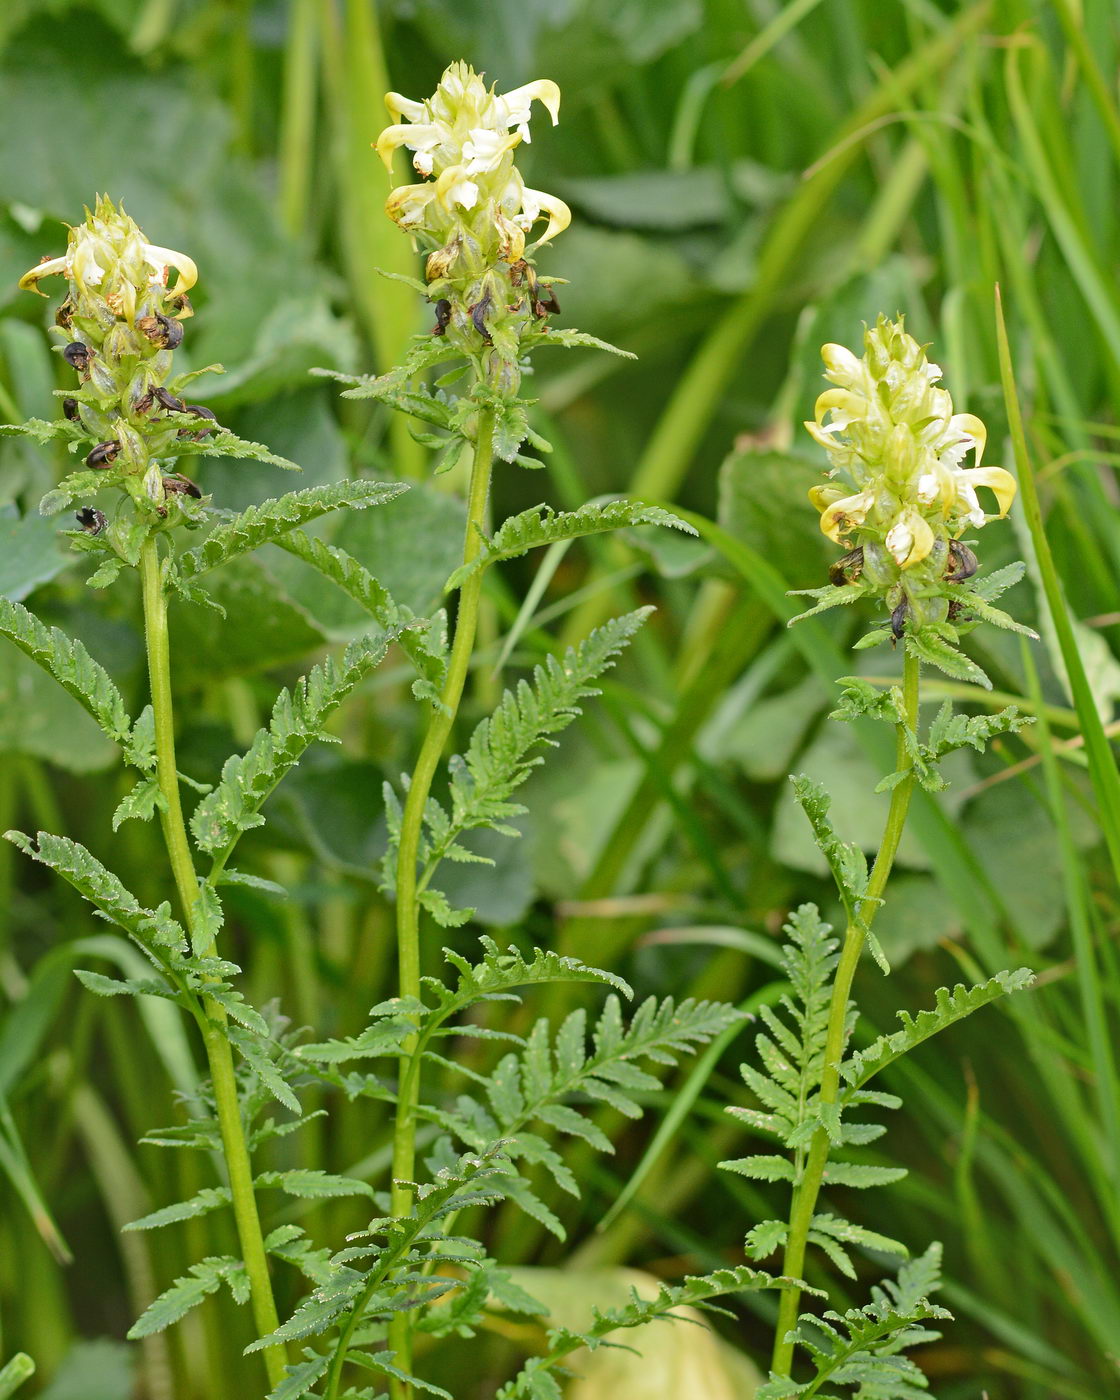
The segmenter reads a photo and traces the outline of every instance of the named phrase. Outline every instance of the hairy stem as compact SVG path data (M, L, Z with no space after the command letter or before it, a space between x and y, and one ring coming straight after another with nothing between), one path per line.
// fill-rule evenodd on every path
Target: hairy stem
M906 742L906 728L916 732L918 720L920 661L906 653L903 673L904 722L898 726L896 769L909 773L893 789L882 841L872 869L857 921L849 923L834 978L820 1088L821 1104L835 1104L838 1096L850 991L865 938L880 903L900 843L914 785L911 760ZM802 1277L808 1236L829 1155L830 1141L824 1129L818 1129L812 1139L805 1164L792 1198L789 1230L781 1270L785 1276ZM785 1338L796 1325L800 1302L800 1290L792 1289L782 1293L771 1370L779 1376L790 1376L795 1346Z
M148 666L154 718L157 777L166 808L160 814L164 840L180 902L195 951L205 957L213 952L213 939L208 946L196 944L199 889L182 810L176 764L167 609L156 540L150 537L143 547L140 563ZM204 1014L200 1020L214 1094L239 1241L250 1286L253 1315L258 1334L264 1337L279 1326L253 1186L252 1168L239 1104L231 1048L226 1031L227 1016L223 1006L204 997ZM286 1357L284 1346L275 1344L262 1352L271 1386L283 1379Z
M424 811L436 771L455 719L470 666L478 618L483 572L479 569L467 577L460 592L454 640L440 705L432 709L429 725L411 778L402 818L396 881L396 901L400 996L407 998L420 998L420 970L418 862ZM391 1214L396 1217L410 1214L413 1194L407 1183L413 1179L415 1159L415 1112L420 1092L419 1067L412 1064L418 1040L413 1035L403 1048L393 1147ZM483 544L481 533L489 490L493 453L494 417L491 408L480 409L470 484L463 561L470 564L477 556ZM408 1312L399 1312L391 1322L389 1339L397 1367L408 1372L411 1365L412 1321ZM391 1384L393 1400L409 1400L412 1388L395 1379ZM336 1376L328 1396L337 1394Z

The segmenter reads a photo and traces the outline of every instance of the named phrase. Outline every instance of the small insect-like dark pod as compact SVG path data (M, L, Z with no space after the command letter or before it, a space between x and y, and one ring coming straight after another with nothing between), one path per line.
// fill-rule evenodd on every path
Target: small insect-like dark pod
M549 314L559 313L561 308L554 290L551 286L545 285L542 290L542 294L535 299L533 304L534 314L539 318Z
M527 276L532 279L532 270L530 266L525 260L521 259L510 264L509 269L509 276L510 284L515 287L521 287Z
M78 401L71 397L67 397L62 400L62 410L65 418L71 421L79 421L79 408Z
M81 342L76 341L69 344L62 350L63 357L69 365L80 373L87 370L94 353L90 347Z
M829 579L833 586L839 587L856 582L862 574L863 566L863 547L856 547L846 553L829 566Z
M948 622L954 624L961 620L961 617L964 610L962 604L956 600L950 600L948 605L947 618Z
M185 318L194 315L193 306L187 293L183 292L166 298L164 302L165 307L175 312L178 316Z
M947 582L961 582L971 577L977 572L979 564L976 554L971 548L958 541L949 541L949 565L943 577Z
M904 598L891 613L890 626L893 638L896 642L903 637L909 611L908 600Z
M170 394L163 386L153 387L151 392L155 399L168 411L181 412L185 410L184 401Z
M108 467L116 459L121 447L120 441L112 440L100 443L93 448L85 459L87 467L99 469Z
M75 308L71 300L68 297L59 307L56 313L55 321L58 326L64 329L70 329L73 319Z
M142 416L147 414L151 408L154 400L152 391L150 390L133 402L133 413L138 416Z
M485 323L486 315L490 308L492 303L490 292L488 290L479 301L469 308L472 321L479 334L487 344L492 344L491 338Z
M141 318L136 323L137 329L159 348L174 350L182 343L184 332L182 323L157 312Z
M162 477L162 484L167 495L178 494L189 496L195 499L201 499L202 493L199 487L193 481L181 474L175 474Z
M179 437L193 440L199 440L207 434L216 430L217 426L216 416L212 410L200 405L184 404L181 411L200 419L207 420L211 426L203 427L199 432L192 432L187 429L181 429L177 432Z
M436 324L431 333L436 336L441 336L445 334L451 318L452 309L451 302L445 298L441 298L435 304Z
M93 507L86 507L77 512L75 517L79 525L84 532L92 536L97 536L103 532L107 524L107 519L103 512Z

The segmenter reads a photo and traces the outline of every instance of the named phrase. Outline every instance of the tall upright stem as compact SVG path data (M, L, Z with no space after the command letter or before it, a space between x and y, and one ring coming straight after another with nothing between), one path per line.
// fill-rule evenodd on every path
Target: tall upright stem
M893 789L882 841L872 869L857 920L853 920L847 928L833 984L820 1089L821 1104L835 1104L838 1096L850 991L867 932L879 906L900 843L914 785L912 762L906 740L906 729L916 732L918 720L920 661L906 653L903 678L904 718L897 731L896 770L908 773ZM830 1139L823 1129L815 1131L800 1179L795 1186L782 1271L785 1276L802 1277L807 1241L830 1149ZM795 1345L785 1339L797 1323L801 1292L792 1288L782 1293L771 1370L779 1376L790 1376Z
M176 762L167 611L156 540L150 537L143 546L140 564L148 667L154 718L157 778L165 806L160 815L164 839L179 899L195 951L205 957L213 952L213 939L203 939L198 923L199 888L182 812ZM255 1197L251 1164L239 1103L231 1048L226 1031L227 1016L224 1007L204 994L201 1027L209 1066L240 1247L249 1281L252 1311L259 1336L273 1333L279 1325ZM286 1359L284 1346L275 1344L262 1352L272 1388L284 1378Z
M440 706L432 708L429 725L412 775L402 817L396 880L396 905L400 996L419 999L421 989L418 884L418 863L424 812L432 783L457 714L470 665L475 639L483 575L481 568L467 576L460 591L454 639ZM407 1216L412 1209L412 1192L407 1183L413 1179L415 1162L415 1112L420 1092L420 1066L413 1061L417 1037L411 1036L402 1049L393 1149L391 1212L394 1217ZM463 563L472 563L482 549L482 534L493 460L494 414L484 406L479 413L469 492ZM398 1312L390 1325L389 1344L396 1354L394 1365L407 1372L411 1365L412 1335L411 1316L406 1312ZM410 1400L412 1387L395 1380L390 1383L393 1400Z

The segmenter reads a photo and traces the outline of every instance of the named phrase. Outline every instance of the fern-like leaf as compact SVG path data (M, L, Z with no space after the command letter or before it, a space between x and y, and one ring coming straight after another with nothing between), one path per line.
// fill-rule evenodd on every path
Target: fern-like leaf
M548 1021L537 1021L523 1050L507 1053L484 1081L484 1098L463 1094L450 1110L428 1110L430 1116L467 1146L481 1152L498 1148L511 1162L544 1168L559 1187L575 1197L580 1193L576 1180L558 1152L531 1125L540 1124L559 1133L581 1137L598 1151L613 1152L611 1143L589 1114L595 1104L605 1104L633 1119L642 1115L641 1096L659 1087L658 1079L640 1066L642 1059L667 1068L735 1023L742 1014L725 1004L650 998L637 1009L628 1026L623 1023L618 997L611 995L587 1043L585 1011L572 1011L553 1038ZM562 1238L559 1222L523 1184L510 1186L509 1195Z
M674 1319L676 1310L682 1307L703 1308L711 1305L713 1299L746 1292L803 1286L798 1281L773 1276L742 1265L701 1276L689 1276L679 1285L663 1285L654 1298L641 1298L635 1291L630 1302L624 1307L607 1310L593 1309L590 1324L582 1331L566 1328L551 1329L548 1334L548 1351L542 1356L531 1358L519 1374L499 1390L496 1400L537 1400L541 1397L557 1400L561 1392L552 1375L573 1352L585 1348L593 1350L602 1345L613 1345L608 1339L612 1333L644 1326L658 1319Z
M181 555L175 563L179 579L189 580L211 570L333 510L342 509L363 509L389 501L407 489L406 484L365 480L353 480L306 488L249 508L237 516L218 525L201 544Z
M334 583L371 615L382 629L394 633L397 643L416 667L419 677L414 690L420 699L437 700L442 687L447 663L445 629L442 614L436 619L419 619L406 607L395 602L385 587L356 559L345 551L297 529L272 541L304 561Z
M763 1027L754 1039L761 1067L741 1065L743 1080L761 1103L761 1108L732 1108L727 1111L756 1130L776 1136L786 1150L795 1151L807 1128L816 1128L816 1095L823 1070L831 993L831 979L838 960L838 942L814 905L806 904L792 913L784 929L789 939L782 949L782 966L791 983L792 995L783 994L776 1009L765 1005L758 1011ZM726 1169L771 1180L791 1178L792 1166L788 1158L772 1156L763 1159L749 1158L720 1163Z
M109 920L125 930L149 955L153 947L163 950L185 949L185 936L181 925L171 917L169 905L165 903L155 910L144 908L118 878L81 845L67 838L39 831L36 844L28 837L19 831L7 831L4 836L25 853L58 873Z
M928 1321L951 1320L951 1313L929 1302L927 1294L940 1286L940 1245L933 1244L921 1257L901 1266L897 1281L889 1280L872 1290L872 1303L840 1314L830 1311L819 1317L804 1313L791 1337L807 1352L816 1370L813 1379L799 1383L774 1375L757 1391L757 1400L790 1400L794 1397L816 1397L820 1400L839 1400L829 1386L853 1387L860 1400L927 1400L928 1384L926 1376L903 1352L909 1348L935 1340L941 1335L925 1326Z
M571 512L556 512L546 505L539 505L507 519L489 540L475 560L462 566L451 576L446 586L449 590L460 587L471 574L494 563L516 557L540 546L633 526L646 525L670 526L695 536L696 532L692 526L666 510L635 501L617 500L603 504L591 503Z
M151 1304L127 1333L129 1340L138 1340L163 1330L179 1320L225 1284L239 1304L246 1302L249 1296L249 1283L243 1262L229 1257L211 1257L191 1266L190 1273L180 1278Z
M599 693L594 682L609 667L648 615L649 609L642 609L607 622L561 658L551 656L535 668L531 682L523 679L515 690L506 691L496 711L477 725L465 754L451 759L450 813L433 800L425 812L425 839L421 847L422 887L426 893L438 864L447 856L464 853L458 839L469 830L487 826L511 837L519 834L509 821L526 810L510 797L542 760L536 748L550 743L580 712L580 702Z
M868 880L867 862L862 850L854 843L841 841L828 815L832 800L821 785L803 775L791 777L795 797L810 822L816 843L827 861L849 921L862 927L864 922L861 911Z
M1002 971L984 983L969 987L959 984L952 989L940 988L935 994L935 1008L921 1011L915 1018L905 1011L898 1012L903 1029L879 1038L870 1046L849 1056L841 1066L841 1073L851 1090L858 1090L883 1069L930 1037L1004 995L1029 987L1035 978L1030 969L1021 968L1014 971Z
M83 644L55 627L48 627L19 603L0 597L0 635L6 636L24 653L52 675L63 688L84 707L108 736L128 750L132 727L122 696L105 670L90 654Z
M245 754L230 756L223 767L221 783L198 804L190 823L199 848L218 855L221 864L243 832L263 823L258 810L314 740L328 738L323 729L328 718L367 673L381 661L387 648L388 640L365 638L349 645L338 665L330 658L315 668L290 691L282 690L274 706L268 728L260 730Z

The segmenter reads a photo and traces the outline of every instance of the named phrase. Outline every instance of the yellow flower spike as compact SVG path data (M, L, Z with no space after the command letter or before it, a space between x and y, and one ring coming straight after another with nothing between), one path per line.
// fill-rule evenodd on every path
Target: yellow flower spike
M932 527L914 507L907 507L887 532L884 542L886 549L900 569L907 569L921 562L931 551L935 538Z

